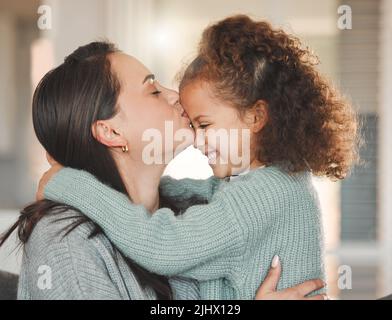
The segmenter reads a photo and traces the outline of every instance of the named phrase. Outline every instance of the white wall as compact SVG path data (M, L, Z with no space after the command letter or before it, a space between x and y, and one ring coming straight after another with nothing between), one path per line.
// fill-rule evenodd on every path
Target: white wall
M54 44L55 56L55 63L59 64L63 61L65 56L69 54L78 47L92 41L101 39L107 36L107 12L106 8L107 0L85 0L81 1L73 0L47 0L42 2L52 8L52 29L43 32L42 35L52 40Z

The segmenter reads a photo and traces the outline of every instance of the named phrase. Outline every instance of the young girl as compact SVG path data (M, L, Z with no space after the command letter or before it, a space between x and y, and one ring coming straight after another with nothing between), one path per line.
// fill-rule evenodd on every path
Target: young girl
M252 299L258 286L265 277L274 255L280 257L283 269L278 288L287 288L308 279L324 278L322 229L318 199L311 182L311 174L337 179L343 179L356 156L356 121L351 106L342 99L315 70L313 58L308 51L300 48L299 40L279 30L274 30L267 22L256 22L245 16L233 16L213 25L204 32L197 57L186 70L180 85L181 100L197 134L197 146L202 147L208 156L215 176L226 179L211 178L200 182L189 179L178 181L168 178L162 179L161 192L177 198L180 202L196 193L209 203L190 207L179 217L167 208L160 208L152 214L142 206L131 203L127 197L101 183L89 173L68 168L62 169L50 180L45 189L45 197L71 205L84 212L99 225L122 253L150 271L167 276L175 275L199 280L201 299ZM238 135L226 147L218 145L212 136L215 130L234 130ZM237 155L248 160L239 162L233 160Z

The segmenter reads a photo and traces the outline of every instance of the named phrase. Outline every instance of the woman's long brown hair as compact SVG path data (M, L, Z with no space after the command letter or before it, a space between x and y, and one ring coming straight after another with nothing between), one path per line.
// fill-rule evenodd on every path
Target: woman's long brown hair
M92 126L96 121L113 118L117 111L116 105L120 90L120 83L112 72L108 56L118 51L112 44L104 42L95 42L79 48L65 59L64 63L45 75L34 92L32 107L34 130L40 142L46 150L56 161L64 166L87 171L94 175L99 180L117 191L127 194L126 189L114 160L108 148L98 142L93 136L91 130ZM22 209L18 220L0 239L0 248L16 229L21 244L26 244L36 224L45 216L49 214L58 214L69 210L78 211L70 206L47 200L42 200L31 204ZM150 272L126 258L127 263L143 287L150 287L155 291L158 299L172 299L172 292L167 278ZM87 222L93 224L93 222L82 214L71 224L64 236L66 236L79 225ZM103 231L94 223L94 229L89 237L93 237Z

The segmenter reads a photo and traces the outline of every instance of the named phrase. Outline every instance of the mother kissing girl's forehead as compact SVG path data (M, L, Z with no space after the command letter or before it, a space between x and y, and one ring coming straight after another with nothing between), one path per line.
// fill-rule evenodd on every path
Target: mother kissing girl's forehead
M277 289L282 269L278 256L258 253L256 261L263 263L263 269L251 284L242 283L236 269L225 269L226 261L240 259L243 250L240 245L243 241L238 225L232 224L230 215L225 225L221 223L226 199L219 199L220 192L231 193L235 187L250 180L264 179L265 172L269 172L291 186L307 187L306 176L297 178L285 178L282 169L267 169L255 159L248 168L251 172L227 184L218 173L227 172L216 164L216 177L203 180L161 178L167 164L165 161L146 164L145 150L149 143L143 136L147 130L152 129L162 133L161 148L154 149L162 159L170 159L194 143L195 134L193 116L198 108L191 105L193 91L200 98L197 89L186 92L187 107L181 105L178 93L163 86L149 69L133 57L121 52L112 44L105 42L94 42L79 48L65 59L64 63L48 73L40 82L33 96L33 120L35 132L54 168L47 179L56 173L56 179L50 187L59 191L67 199L44 199L43 190L39 190L38 201L24 208L18 220L0 241L1 246L15 229L25 249L19 284L18 299L183 299L249 297L250 291L256 299L324 299L326 295L315 292L312 297L307 295L325 286L321 279L324 274L299 266L290 267L290 261L286 261L287 271L296 267L308 274L302 278L295 277L284 279L285 288ZM265 124L265 119L253 124L233 115L227 110L225 122L258 134ZM112 194L91 181L90 178L116 191L113 201L125 211L130 210L128 221L109 209L105 199ZM52 274L52 289L43 290L37 286L38 270L41 265L50 266ZM140 232L141 243L123 241L131 226ZM81 202L74 193L82 193L85 186L94 197L94 201ZM169 121L174 133L181 131L183 139L172 139L164 133ZM152 254L154 245L161 248L162 262L151 261L158 256ZM74 189L72 169L84 171L78 177L78 187ZM209 296L212 285L224 292L216 296ZM104 216L104 224L92 213L95 209ZM169 265L165 259L181 255L181 262L173 258L173 265ZM212 224L218 227L217 232L207 232ZM280 253L279 244L270 250ZM264 268L265 261L269 261L270 271ZM250 110L260 115L260 107ZM200 252L197 243L206 245ZM48 181L44 178L41 182L45 188ZM133 213L139 217L131 221ZM126 208L128 201L133 209ZM226 233L234 238L225 238ZM54 183L61 185L57 190Z

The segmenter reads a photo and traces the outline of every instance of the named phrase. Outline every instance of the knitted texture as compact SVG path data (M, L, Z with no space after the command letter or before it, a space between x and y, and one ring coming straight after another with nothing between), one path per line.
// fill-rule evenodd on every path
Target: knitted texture
M165 197L169 197L179 201L182 200L186 200L193 197L199 198L203 198L207 200L210 200L220 185L224 181L213 176L209 178L204 180L200 180L187 178L179 180L174 179L169 176L163 176L160 181L159 190L160 195Z
M65 235L67 229L80 213L70 210L64 213L48 215L41 219L35 227L24 249L22 265L18 288L18 299L25 300L143 300L157 299L152 289L148 287L143 289L120 253L113 246L105 235L101 234L89 239L93 227L91 223L86 223L79 226L67 235ZM199 299L198 286L196 282L178 278L174 278L170 280L175 299Z
M165 181L167 188L171 182L170 193L175 196L176 184L180 199L185 198L197 183L201 183L204 194L210 199L208 204L189 207L183 215L176 217L170 209L162 208L151 214L143 206L132 204L128 197L99 182L95 177L86 172L65 168L55 175L45 188L45 196L50 199L71 205L79 209L102 227L105 233L124 255L129 257L152 272L169 276L177 275L198 280L201 299L253 299L257 289L267 273L274 255L279 255L282 263L282 275L277 289L289 288L306 280L318 278L325 279L323 260L323 235L318 197L311 182L311 174L290 175L275 166L253 170L231 182L212 179L197 182L187 179L176 182L172 178Z

